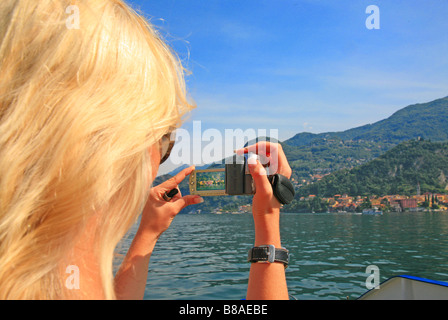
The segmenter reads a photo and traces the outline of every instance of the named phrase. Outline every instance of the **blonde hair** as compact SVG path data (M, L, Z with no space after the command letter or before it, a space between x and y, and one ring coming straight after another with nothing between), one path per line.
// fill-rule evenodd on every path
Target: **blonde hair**
M112 262L116 245L137 218L146 200L148 188L157 173L151 171L149 148L156 145L161 137L172 128L180 125L184 116L192 107L186 97L183 70L179 61L148 21L120 0L38 0L0 0L0 299L64 299L70 297L62 274L69 263L69 254L89 219L96 213L101 213L97 233L97 251L103 289L108 299L114 299ZM75 4L80 14L80 29L67 28L67 8Z

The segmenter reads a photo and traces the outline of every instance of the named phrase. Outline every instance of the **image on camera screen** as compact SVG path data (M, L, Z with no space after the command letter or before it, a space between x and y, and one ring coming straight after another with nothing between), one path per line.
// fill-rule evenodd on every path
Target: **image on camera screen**
M198 172L196 175L196 190L198 191L221 190L225 190L225 172L223 171L221 172Z

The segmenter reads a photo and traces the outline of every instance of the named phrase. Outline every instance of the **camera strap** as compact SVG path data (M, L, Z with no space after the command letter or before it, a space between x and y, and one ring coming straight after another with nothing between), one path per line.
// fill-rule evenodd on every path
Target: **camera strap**
M269 182L271 183L273 190L274 195L281 204L287 204L291 203L294 198L295 194L294 188L290 180L284 176L280 174L274 174L276 175L272 175L268 176Z

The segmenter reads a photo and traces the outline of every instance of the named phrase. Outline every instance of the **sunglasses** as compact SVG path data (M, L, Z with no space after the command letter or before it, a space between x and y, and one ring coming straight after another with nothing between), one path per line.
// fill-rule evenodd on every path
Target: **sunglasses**
M160 164L164 163L169 157L173 147L175 143L175 140L173 139L172 138L173 133L174 132L169 132L162 137L159 143L160 153L161 157Z

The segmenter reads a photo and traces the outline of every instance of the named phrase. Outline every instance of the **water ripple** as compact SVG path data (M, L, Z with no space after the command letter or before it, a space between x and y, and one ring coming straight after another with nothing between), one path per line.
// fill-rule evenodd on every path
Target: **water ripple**
M289 292L298 299L355 299L366 291L366 266L375 265L380 269L381 282L395 275L406 274L448 282L448 213L401 213L372 217L356 215L316 214L282 214L281 221L282 244L291 251L291 263L286 272ZM147 287L145 293L145 299L243 299L247 289L247 282L250 265L246 263L247 250L253 245L253 221L251 215L219 215L204 214L200 215L178 215L169 230L160 238L151 258ZM129 246L130 240L123 240L121 252L123 254Z

